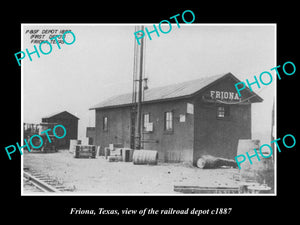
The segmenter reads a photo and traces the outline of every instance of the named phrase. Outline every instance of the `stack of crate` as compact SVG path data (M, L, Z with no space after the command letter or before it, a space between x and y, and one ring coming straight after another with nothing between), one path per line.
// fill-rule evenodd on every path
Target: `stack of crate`
M123 148L125 147L113 144L110 144L108 148L107 146L105 149L105 158L110 162L116 162L121 161L128 162L132 161L133 150L128 148Z
M74 157L77 158L96 158L96 146L94 145L76 145L76 148L74 153Z
M116 148L112 150L110 148L110 153L107 159L110 162L115 162L122 161L122 155L121 148Z

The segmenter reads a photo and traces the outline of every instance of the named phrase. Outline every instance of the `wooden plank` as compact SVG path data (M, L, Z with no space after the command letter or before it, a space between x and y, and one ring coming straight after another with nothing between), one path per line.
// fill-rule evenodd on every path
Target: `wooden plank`
M186 186L174 185L174 191L178 192L187 193L239 193L240 191L239 187L235 186L222 187L218 187L200 186Z

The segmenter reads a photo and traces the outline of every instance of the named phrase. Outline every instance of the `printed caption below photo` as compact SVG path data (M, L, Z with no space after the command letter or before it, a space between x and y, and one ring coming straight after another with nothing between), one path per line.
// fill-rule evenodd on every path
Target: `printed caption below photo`
M197 216L206 215L230 215L232 210L232 208L221 208L201 209L192 208L180 209L172 209L174 208L162 209L147 208L139 209L127 209L129 208L123 209L107 209L103 208L93 209L71 208L70 209L70 215L111 215L115 216L124 215L136 215L140 216L155 215L193 215Z

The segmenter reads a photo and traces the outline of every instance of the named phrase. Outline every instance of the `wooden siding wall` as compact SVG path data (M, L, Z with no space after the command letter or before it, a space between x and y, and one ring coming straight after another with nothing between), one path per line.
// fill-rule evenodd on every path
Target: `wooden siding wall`
M54 117L56 118L51 118L47 119L47 122L53 123L57 123L64 126L66 130L66 135L65 137L61 139L57 139L57 140L59 144L59 148L69 148L70 140L71 139L77 139L78 137L78 119L68 118L62 117L64 118L58 117ZM63 132L64 131L60 128L57 128L56 132L58 136L62 136Z
M130 107L121 107L123 108L104 109L96 110L96 115L95 132L96 138L95 142L97 146L101 146L101 148L108 147L112 143L122 143L126 147L130 147ZM108 117L108 124L107 122L108 127L107 131L103 131L103 117Z
M143 138L145 141L143 144L145 149L157 150L159 154L159 160L166 162L175 162L188 161L192 162L193 152L193 137L194 133L193 126L193 114L186 114L187 108L187 100L175 100L173 101L147 104L143 105L143 113L150 113L150 122L153 123L153 132L143 132ZM123 143L125 147L130 147L130 107L124 107L122 108L116 108L96 110L96 145L99 145L103 147L107 146L111 143ZM164 130L164 112L173 111L173 132L168 132ZM108 116L108 131L103 131L103 117ZM185 122L179 122L179 116L181 114L187 115Z
M239 139L251 139L251 104L233 104L211 103L204 102L201 95L195 99L195 104L194 108L195 112L194 147L194 165L199 157L204 154L209 154L214 156L232 159L237 155L237 147ZM232 92L237 93L233 84L230 80L226 80L215 85L204 92L203 95L210 96L209 92L212 90ZM217 118L217 106L224 106L229 107L229 116L226 118ZM242 101L250 96L248 95L240 100Z
M145 141L144 146L145 149L153 149L158 150L159 154L159 160L166 162L177 162L188 161L192 162L193 150L193 139L194 131L193 127L194 119L194 115L190 114L187 114L187 103L190 101L184 100L173 100L175 101L164 102L153 104L146 105L144 108L144 113L150 113L150 122L153 122L153 132L144 132L144 140L150 140L149 144ZM173 131L164 131L164 113L168 111L173 111ZM180 114L185 115L185 122L180 122L179 120Z

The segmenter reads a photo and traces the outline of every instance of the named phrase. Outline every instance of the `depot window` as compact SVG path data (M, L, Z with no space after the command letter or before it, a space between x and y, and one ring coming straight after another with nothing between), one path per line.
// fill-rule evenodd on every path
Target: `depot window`
M143 116L143 131L148 131L148 129L150 122L150 114L149 113L145 113Z
M103 117L103 131L108 131L108 117Z
M217 106L217 118L220 119L224 119L229 117L229 106Z
M173 112L171 111L167 112L165 112L164 117L164 130L167 131L173 131Z

